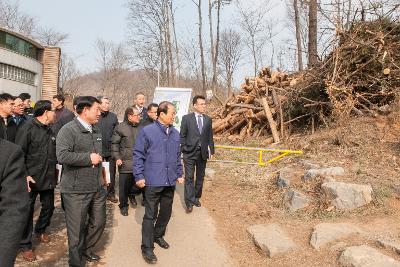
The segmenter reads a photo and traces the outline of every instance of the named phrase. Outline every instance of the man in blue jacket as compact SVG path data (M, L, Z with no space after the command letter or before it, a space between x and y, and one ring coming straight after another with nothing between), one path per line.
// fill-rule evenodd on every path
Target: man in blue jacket
M157 111L158 119L155 123L146 126L140 131L135 144L133 155L133 171L136 183L139 188L144 188L145 192L145 212L142 225L142 255L146 262L153 264L157 262L157 258L154 253L154 242L164 249L169 248L169 244L164 239L166 228L171 216L173 200L176 182L180 183L184 183L181 160L180 143L180 136L178 131L172 126L176 112L172 103L165 101L160 103ZM160 210L158 212L158 206L160 206Z

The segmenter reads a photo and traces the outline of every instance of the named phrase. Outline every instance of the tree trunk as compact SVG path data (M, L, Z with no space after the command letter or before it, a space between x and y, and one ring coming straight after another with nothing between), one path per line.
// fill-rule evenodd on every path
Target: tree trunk
M252 54L254 62L254 76L257 76L257 67L258 69L257 62L257 58L255 44L255 36L253 35L251 39L252 45L251 43L252 49Z
M301 33L301 28L299 15L298 4L298 0L294 0L293 2L295 19L295 27L296 33L297 49L298 67L299 71L302 71L303 69L302 52Z
M269 123L270 127L274 140L275 144L276 143L280 142L279 134L276 127L276 122L274 121L272 113L267 100L264 96L263 98L261 98L263 108L264 106L264 111Z
M171 39L170 26L170 17L169 10L168 6L165 6L166 20L166 34L168 46L167 45L169 59L171 76L171 82L172 86L175 86L176 79L175 74L175 68L173 55L173 51Z
M163 32L164 36L163 37L164 41L165 55L165 62L166 70L167 82L167 86L170 86L171 78L170 65L170 61L168 48L168 44L166 30L164 26Z
M215 83L214 79L215 77L214 75L216 71L216 67L214 64L215 60L215 56L214 37L213 31L212 12L213 0L208 0L208 9L209 25L210 43L211 53L212 71L213 72L211 88L214 93L215 87Z
M221 1L223 0L218 0L217 3L217 26L216 39L214 56L213 65L213 79L212 77L213 90L216 90L218 73L217 72L217 66L219 51L220 32L220 19Z
M164 47L163 42L164 44L163 37L162 27L160 25L160 30L159 28L160 34L159 46L160 56L160 69L158 70L160 74L161 78L160 85L161 85L165 84L162 82L165 81L165 77L164 60Z
M202 84L202 91L205 96L206 93L206 81L205 66L204 53L202 37L202 21L201 2L203 1L199 0L197 5L198 9L199 28L199 43L201 62L201 66Z
M174 38L175 46L175 50L177 63L178 79L176 80L179 80L181 76L180 70L181 70L180 56L179 53L179 47L177 39L176 30L175 21L175 17L173 11L172 1L171 0L169 7L170 5L170 10L172 23Z
M309 30L308 35L309 33L308 50L308 65L309 67L313 67L318 61L317 42L317 0L310 0L309 5Z
M232 92L232 78L233 74L231 70L227 75L227 84L228 94L227 96L228 100L230 96L231 98Z

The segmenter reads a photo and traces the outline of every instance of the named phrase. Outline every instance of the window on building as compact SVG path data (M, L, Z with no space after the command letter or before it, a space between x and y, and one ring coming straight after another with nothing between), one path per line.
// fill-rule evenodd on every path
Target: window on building
M35 86L35 80L36 74L30 71L14 66L2 63L0 63L0 78L8 79L27 84L34 86Z
M38 58L38 50L34 45L23 39L13 35L6 32L0 31L0 47L3 47L29 57L33 58L37 60Z

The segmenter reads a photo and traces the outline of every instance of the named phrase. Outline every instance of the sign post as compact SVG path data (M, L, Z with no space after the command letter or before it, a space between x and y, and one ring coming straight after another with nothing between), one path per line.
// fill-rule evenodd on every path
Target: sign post
M158 104L163 101L169 101L174 105L176 110L176 114L174 122L174 126L179 132L181 123L182 117L188 113L190 105L192 92L192 88L176 88L160 87L156 87L154 94L153 102Z

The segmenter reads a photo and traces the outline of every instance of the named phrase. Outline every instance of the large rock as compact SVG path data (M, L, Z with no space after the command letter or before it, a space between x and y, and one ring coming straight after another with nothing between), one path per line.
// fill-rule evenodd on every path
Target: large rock
M208 168L206 168L205 171L205 178L203 179L210 181L214 180L215 176L215 172L216 173L214 169Z
M285 193L284 198L286 204L289 209L290 212L294 212L298 210L308 206L310 201L309 197L298 191L293 189L290 189Z
M287 167L279 171L279 173L277 183L278 187L282 188L285 187L289 187L292 179L292 176L293 170L290 168Z
M341 255L339 259L340 266L349 267L400 267L400 263L394 259L381 253L375 249L365 245L360 246L355 246L346 248Z
M339 182L327 182L322 184L322 188L325 192L328 198L332 199L333 205L340 209L351 210L362 206L371 202L372 200L372 193L373 191L371 185L366 185L354 184Z
M300 161L305 169L307 170L312 169L318 169L321 167L318 165L305 160L301 160L303 161Z
M254 242L259 248L265 252L267 256L271 258L278 254L287 252L295 248L296 244L291 240L277 224L265 224L261 225L255 225L248 227L247 231L251 236Z
M340 239L344 238L353 234L361 233L361 230L355 226L345 223L322 223L315 226L310 240L310 244L314 249L318 249L331 242L340 240Z
M342 176L345 174L345 170L341 167L329 167L331 168L312 169L306 170L303 177L304 180L309 180L317 177L318 176L324 177L329 176Z
M386 248L388 248L400 254L400 243L396 242L395 240L379 239L378 238L378 243L382 246Z

